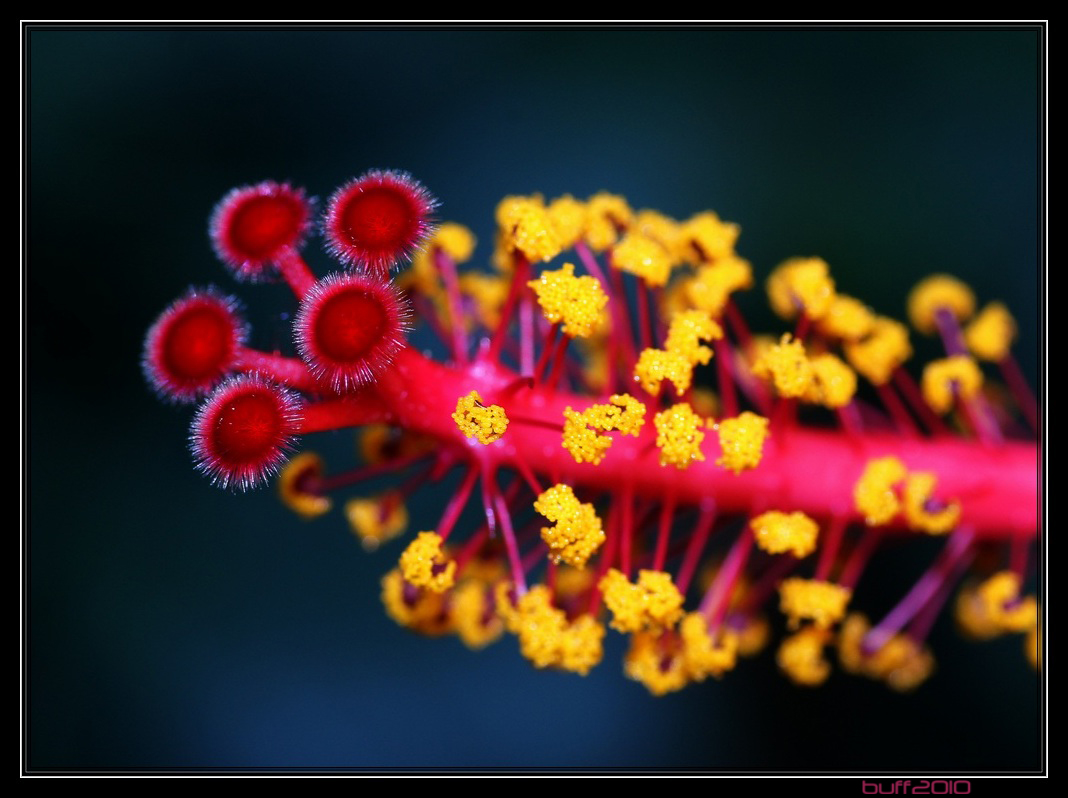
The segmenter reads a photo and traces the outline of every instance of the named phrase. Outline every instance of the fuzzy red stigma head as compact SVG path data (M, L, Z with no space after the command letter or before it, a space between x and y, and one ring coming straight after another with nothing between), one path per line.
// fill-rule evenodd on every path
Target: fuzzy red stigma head
M392 282L372 275L335 273L318 282L303 299L294 324L296 345L302 357L318 380L330 383L339 393L369 383L391 363L394 356L404 345L410 314L408 303L399 293Z
M240 313L240 303L234 297L222 295L213 288L194 289L170 305L159 317L147 333L142 364L146 377L160 395L175 402L192 402L208 394L234 368L239 351L246 341L248 328Z
M323 231L328 251L345 265L384 276L392 269L409 260L433 230L431 215L438 203L422 185L404 172L372 170L340 187L330 199L323 223Z
M310 228L313 202L306 197L302 189L268 181L256 185L234 189L217 205L210 222L210 235L217 255L233 272L238 279L256 281L264 279L276 262L289 250L296 250L301 247Z
M299 427L301 418L300 403L293 395L258 375L238 375L221 384L199 409L193 421L190 440L197 469L208 475L218 487L245 490L258 486L274 475L285 461Z

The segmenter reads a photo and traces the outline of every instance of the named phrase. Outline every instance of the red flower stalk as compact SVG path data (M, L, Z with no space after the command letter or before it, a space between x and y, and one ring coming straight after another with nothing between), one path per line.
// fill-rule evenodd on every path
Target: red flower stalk
M427 241L434 200L404 173L372 171L335 191L322 224L327 252L354 271L317 280L295 252L305 228L303 193L271 183L233 193L212 221L217 253L241 276L260 276L268 263L279 266L301 303L294 326L296 357L251 350L234 301L213 292L192 292L167 310L148 335L144 369L161 393L186 401L222 383L196 414L192 436L196 465L222 487L247 489L274 474L296 435L361 426L365 466L327 476L320 461L301 460L282 481L284 500L304 516L328 511L327 493L355 488L372 474L416 472L383 499L353 499L346 511L353 530L371 549L402 533L405 496L457 467L465 476L435 530L415 536L383 583L385 609L397 622L434 635L453 630L475 648L510 630L531 662L585 673L600 660L605 624L632 637L625 671L657 694L724 673L767 639L761 608L776 594L792 631L778 651L779 666L798 684L818 685L831 671L823 650L836 640L842 667L909 690L927 678L933 661L922 642L939 610L981 547L1002 552L1008 571L990 576L957 614L963 627L983 636L1023 631L1036 648L1038 607L1020 594L1038 529L1037 446L1015 417L1034 423L1026 383L1013 386L1017 407L982 393L983 374L968 349L1005 367L1011 323L992 313L961 329L974 301L948 277L920 285L909 302L915 327L943 333L948 358L927 365L920 388L900 365L912 354L905 327L838 293L824 261L792 258L774 271L767 284L770 302L795 330L766 342L752 334L730 295L753 285L750 265L733 252L739 228L707 212L681 223L652 212L633 213L622 198L601 194L587 201L511 197L498 207L498 276L456 270L472 253L474 238L460 226L446 224ZM876 625L845 609L885 540L947 535L944 552ZM450 354L438 363L404 343L410 299ZM586 273L535 266L573 248ZM481 504L486 524L468 531L458 521L469 502ZM695 383L695 368L714 360L716 394ZM384 279L391 267L415 254L399 290ZM858 396L858 373L873 385ZM966 432L953 435L946 413Z

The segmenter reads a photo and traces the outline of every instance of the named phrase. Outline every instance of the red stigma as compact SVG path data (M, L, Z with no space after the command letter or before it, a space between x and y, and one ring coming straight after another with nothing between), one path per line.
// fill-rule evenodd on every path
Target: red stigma
M234 189L217 205L210 224L210 234L218 257L240 278L251 280L262 279L266 272L288 249L300 249L310 224L311 202L306 198L302 189L295 189L288 185L266 181L257 185Z
M403 345L409 313L407 306L392 283L367 275L336 273L315 284L302 303L294 325L298 351L317 378L333 385L338 391L368 383L388 365Z
M221 487L245 490L255 487L273 475L285 460L292 438L298 430L300 413L297 400L287 392L256 375L244 375L233 378L222 384L200 408L192 424L191 443L197 468L207 474Z
M220 295L211 289L202 290L193 289L165 310L147 334L143 364L146 376L160 394L177 402L190 402L207 394L234 366L239 350L245 342L247 328L239 313L239 304L236 299Z
M406 173L373 170L341 187L331 197L323 224L328 251L346 265L364 269L383 275L403 261L408 261L432 229L430 215L437 204L428 191Z

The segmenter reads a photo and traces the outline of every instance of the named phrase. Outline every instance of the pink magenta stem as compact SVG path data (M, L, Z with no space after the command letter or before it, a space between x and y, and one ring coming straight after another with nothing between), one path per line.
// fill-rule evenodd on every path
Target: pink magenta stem
M834 516L831 521L821 548L819 561L813 578L820 581L827 581L835 560L848 523L844 517Z
M317 280L300 254L290 246L283 248L276 262L277 267L298 300L302 300L311 288L316 284Z
M973 533L966 526L962 526L952 533L942 553L939 557L906 595L877 626L871 629L864 638L862 645L863 650L870 652L877 651L930 601L957 567L959 560L967 556L975 539Z
M661 466L652 423L647 423L638 437L620 436L599 466L576 462L561 445L560 433L547 424L562 424L564 407L586 407L589 399L537 385L502 395L504 387L513 384L517 375L498 364L479 358L462 370L436 363L407 347L374 386L380 401L362 414L375 421L386 415L391 423L463 449L470 446L451 418L458 397L477 389L486 404L500 404L509 414L546 421L546 425L515 424L494 444L481 450L490 462L511 467L520 458L533 472L554 475L572 485L657 499L673 490L681 504L695 504L712 497L722 512L747 513L759 506L803 512L819 520L841 515L852 521L861 521L853 503L852 489L871 458L897 456L910 471L932 471L938 476L938 495L961 502L961 523L973 526L978 537L1035 537L1038 526L1038 454L1035 442L1006 441L995 448L959 438L912 439L873 430L849 437L836 430L807 428L791 423L775 430L766 445L760 467L737 475L714 464L720 453L715 435L704 439L704 461L695 461L685 470ZM338 400L338 422L367 423L355 409L348 418L340 411L349 405ZM621 555L629 566L629 534Z
M675 510L675 497L673 493L669 493L661 506L658 532L652 570L657 571L663 571L668 549L668 543Z
M701 503L701 510L695 530L688 540L682 564L679 570L676 581L680 593L685 594L696 570L699 560L716 519L716 508L714 500L707 499Z
M1006 382L1020 409L1032 430L1037 433L1039 426L1039 420L1036 398L1012 354L1008 354L999 363L999 367Z
M298 391L307 392L317 391L320 387L304 362L296 358L286 357L279 354L263 352L258 350L242 347L237 354L235 368L240 371L255 371L280 384L284 384Z
M699 610L707 618L709 630L717 628L725 616L729 603L729 598L735 583L745 567L753 542L753 535L747 523L745 527L731 548L713 582L701 603Z
M892 419L899 432L915 437L921 433L889 382L876 385L877 392L883 404L889 412Z
M899 366L893 371L893 378L898 388L914 411L924 422L931 433L937 436L948 436L952 434L949 429L930 407L924 399L917 385L909 373Z
M443 541L447 539L464 508L469 498L478 477L478 467L470 466L459 489L450 499L439 523L436 530Z
M718 381L722 401L721 418L732 418L738 415L738 401L732 371L732 359L733 353L729 342L721 338L715 340L713 344L717 369Z
M464 322L460 289L455 263L451 257L439 248L435 248L433 255L435 264L443 279L450 317L450 327L452 335L452 347L454 359L461 365L466 363L468 359L468 342Z

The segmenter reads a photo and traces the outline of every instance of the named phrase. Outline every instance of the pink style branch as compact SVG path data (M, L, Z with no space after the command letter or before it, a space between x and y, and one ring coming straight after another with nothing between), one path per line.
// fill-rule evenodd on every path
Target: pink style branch
M255 350L238 300L210 288L192 288L163 313L147 335L143 370L161 398L200 405L192 422L191 446L196 467L222 488L248 491L276 478L283 503L305 518L329 513L340 496L346 521L365 548L397 547L397 566L381 579L384 610L400 624L431 636L452 633L478 649L510 632L533 665L585 673L600 663L607 628L630 637L623 671L657 695L724 674L771 642L770 613L783 612L786 629L774 656L787 678L811 687L826 681L833 664L904 691L919 687L935 668L925 637L949 602L963 633L978 638L1018 634L1031 665L1038 667L1039 611L1032 584L1038 530L1038 404L1009 351L1016 328L1008 310L995 302L980 309L968 286L938 274L913 289L907 311L913 329L942 339L946 355L910 372L910 329L840 292L824 260L793 257L774 269L764 282L771 308L793 329L760 336L751 331L733 296L755 286L752 267L735 250L739 227L705 211L681 222L605 193L587 199L508 196L497 208L497 236L487 270L459 269L476 250L470 230L432 218L438 203L423 186L401 171L371 171L336 190L316 223L316 204L301 189L269 182L234 190L217 207L210 226L215 251L238 282L286 281L297 299L291 354ZM890 607L854 608L854 589L879 562L880 547L928 538L941 540L930 566ZM311 452L295 453L306 435L354 427L363 462L333 473ZM415 492L455 471L461 479L434 529L409 533L406 502ZM316 231L338 267L318 278L300 252ZM415 320L427 326L447 355L439 363L406 342ZM396 485L375 495L364 495L367 480L387 475ZM471 503L482 508L482 522L468 529L459 520Z

